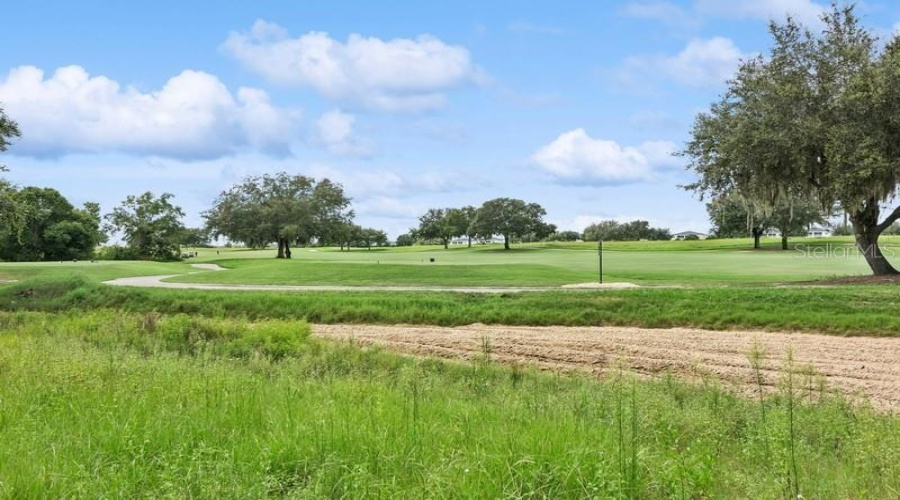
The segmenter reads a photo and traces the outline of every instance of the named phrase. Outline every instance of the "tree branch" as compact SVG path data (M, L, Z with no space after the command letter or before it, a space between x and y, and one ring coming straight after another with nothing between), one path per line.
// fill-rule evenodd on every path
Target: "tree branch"
M894 222L900 219L900 206L898 206L888 215L884 221L876 226L879 235L880 234L890 227Z

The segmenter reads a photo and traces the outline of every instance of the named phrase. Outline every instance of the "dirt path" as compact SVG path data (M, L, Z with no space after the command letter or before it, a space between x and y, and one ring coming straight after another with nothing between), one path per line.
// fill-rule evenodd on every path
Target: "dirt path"
M847 394L867 398L878 408L900 410L900 339L824 336L826 335L736 331L711 331L692 329L649 329L618 327L520 327L474 325L452 328L421 326L316 325L313 330L318 336L334 339L353 339L367 345L375 344L403 353L469 360L481 355L484 338L489 340L492 359L507 362L515 361L548 369L585 371L599 373L623 366L640 374L651 375L670 372L691 378L715 376L743 392L755 392L755 373L748 359L748 354L756 344L766 353L762 373L766 386L773 387L782 375L788 350L792 350L797 370L813 366L817 375L811 382L816 388L821 377L829 387ZM800 373L796 383L806 388L810 377Z

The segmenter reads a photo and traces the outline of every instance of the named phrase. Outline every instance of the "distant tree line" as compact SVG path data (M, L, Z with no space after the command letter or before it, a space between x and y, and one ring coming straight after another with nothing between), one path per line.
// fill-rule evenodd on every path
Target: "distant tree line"
M668 240L672 237L669 229L665 228L657 228L651 227L648 221L642 220L636 220L623 223L613 220L607 220L590 225L584 230L583 237L584 241L629 241L652 240Z
M707 204L707 211L713 226L713 236L720 238L736 238L749 236L753 237L753 245L755 249L761 248L760 239L768 229L775 228L781 236L781 248L787 251L789 237L806 236L810 224L827 224L827 214L817 202L809 198L780 199L774 205L766 207L757 205L735 194L729 194L714 199Z
M465 237L470 248L474 239L484 240L497 236L503 237L504 248L508 250L512 241L539 241L556 232L556 226L543 221L546 210L537 203L527 203L522 200L510 198L497 198L485 202L479 207L467 206L460 208L432 208L420 217L418 227L411 229L409 233L398 238L398 245L411 245L416 241L437 242L447 248L452 239Z

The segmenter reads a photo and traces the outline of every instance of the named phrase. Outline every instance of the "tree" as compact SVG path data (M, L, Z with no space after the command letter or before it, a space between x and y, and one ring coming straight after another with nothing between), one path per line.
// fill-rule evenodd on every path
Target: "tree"
M494 235L502 235L504 239L504 249L510 250L510 237L521 237L534 233L545 232L549 227L542 221L547 212L539 205L535 203L527 203L519 199L503 198L497 198L484 203L477 211L474 223L475 233L481 237L489 238Z
M420 238L434 240L439 240L445 249L448 248L449 242L452 238L465 234L468 228L463 211L459 209L449 208L431 208L419 218L419 226L415 232Z
M414 235L410 233L405 233L407 234L402 234L397 237L396 242L396 246L400 247L409 246L413 246L415 243L415 239Z
M827 224L827 218L819 204L809 199L800 198L787 200L783 199L779 200L769 215L771 222L771 227L777 228L781 234L781 250L788 250L788 239L792 236L806 236L809 226L816 224Z
M713 227L712 231L714 236L718 238L740 238L749 235L753 237L753 249L760 249L760 239L772 221L763 213L756 210L737 195L727 195L715 199L707 204L707 210Z
M574 231L559 231L550 235L548 238L551 241L556 241L571 242L578 241L582 236L580 232Z
M19 214L13 199L15 189L11 184L0 178L0 229L17 231L20 225ZM13 139L20 137L20 132L17 123L9 118L0 106L0 153L5 152L11 144ZM0 172L4 172L8 169L0 162Z
M467 236L467 247L471 248L473 239L477 236L476 228L474 223L476 218L477 210L474 206L468 205L461 208L460 213L461 235Z
M209 230L204 227L199 228L184 228L180 233L178 239L179 246L198 248L207 247L211 246L210 242L212 238Z
M184 216L182 209L172 203L173 194L165 193L157 197L149 191L139 196L129 196L106 217L110 230L121 233L128 247L134 251L139 258L158 260L176 260L181 256L178 240L184 228L181 221Z
M614 220L607 220L591 224L583 230L584 240L587 241L597 241L601 240L608 241L612 241L616 238L618 234L617 232L620 224Z
M358 240L357 242L358 246L367 248L369 251L373 245L381 247L387 245L388 239L386 233L383 231L372 228L360 228L357 235Z
M665 228L657 228L651 227L648 221L640 220L636 220L624 223L620 223L614 220L609 220L589 225L584 231L584 237L585 241L596 241L600 240L609 241L670 240L671 236L669 229Z
M0 107L0 153L5 152L12 143L13 140L21 136L21 133L16 122L9 118L5 113L2 107ZM0 163L0 172L6 171L6 167Z
M314 241L345 241L346 226L353 219L353 212L349 209L350 199L344 195L342 186L327 179L319 181L309 177L279 173L274 175L253 176L245 178L242 182L221 193L210 210L203 214L207 227L214 236L226 236L229 240L242 242L250 247L261 248L274 242L278 244L277 258L291 258L291 244L307 245Z
M84 209L77 209L56 190L49 188L26 187L21 190L12 192L11 199L19 213L19 226L14 230L3 231L3 240L0 244L0 259L20 261L67 260L89 258L97 245L106 239L100 228L99 207L96 203L87 203Z
M343 251L344 247L349 251L352 245L359 242L361 239L362 227L348 222L342 225L332 232L330 237L333 243L339 244L340 250Z
M900 44L897 35L882 48L877 47L875 36L861 26L853 7L834 6L823 17L824 30L817 34L791 19L782 24L772 23L769 30L775 43L767 57L757 57L742 63L722 99L696 118L691 138L683 154L690 159L689 167L700 176L698 181L685 187L714 198L734 193L769 211L780 202L809 194L825 211L836 205L846 212L854 230L856 243L874 274L897 274L897 270L887 261L878 244L878 237L900 217L900 207L881 217L881 205L896 195L900 178Z

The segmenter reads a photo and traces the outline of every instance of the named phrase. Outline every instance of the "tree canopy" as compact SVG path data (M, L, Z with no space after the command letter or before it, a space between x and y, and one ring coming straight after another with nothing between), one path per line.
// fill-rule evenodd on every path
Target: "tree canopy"
M510 246L510 238L515 237L523 237L530 234L540 234L546 236L553 232L549 225L544 223L543 218L546 214L546 210L537 203L527 203L519 199L505 198L498 198L485 202L477 211L473 223L475 235L488 238L494 235L502 235L504 239L504 248L508 250Z
M791 19L769 25L774 44L768 55L756 57L742 63L722 99L696 118L691 139L684 152L699 180L685 187L714 198L735 194L768 213L779 203L805 196L815 200L825 210L837 205L846 212L853 226L857 245L875 274L894 274L898 271L886 260L878 245L878 236L900 217L900 207L881 218L881 204L895 196L900 178L900 68L900 39L896 36L881 48L873 34L861 26L853 7L834 6L822 17L824 29L817 33Z
M469 222L466 214L462 209L454 208L431 208L419 218L419 225L415 232L418 237L427 240L438 240L447 249L449 242L452 238L465 235L468 230Z
M181 221L184 216L182 209L172 203L173 194L165 193L157 197L149 191L137 196L129 196L106 217L110 230L121 233L125 242L137 258L159 260L176 260L180 258L179 238L184 228Z
M613 220L607 220L589 225L583 232L585 241L596 241L600 240L609 241L670 240L671 234L669 228L657 228L651 227L648 221L642 220L636 220L623 223Z
M251 176L220 194L209 211L204 213L207 225L215 236L224 236L233 241L241 242L249 246L260 248L274 242L278 244L277 258L291 258L291 245L308 244L314 240L334 242L346 240L344 236L353 217L349 198L344 195L342 186L327 179L318 180L304 176L279 173L274 175Z
M19 214L20 224L16 226L4 226L0 231L0 259L14 261L67 260L90 258L95 247L107 239L101 228L100 206L95 203L88 203L81 209L76 208L56 190L49 188L26 187L20 190L12 189L10 196Z
M11 144L13 139L20 137L21 133L18 127L18 124L6 115L2 107L0 107L0 153L5 152ZM5 171L6 167L2 164L0 164L0 172Z

